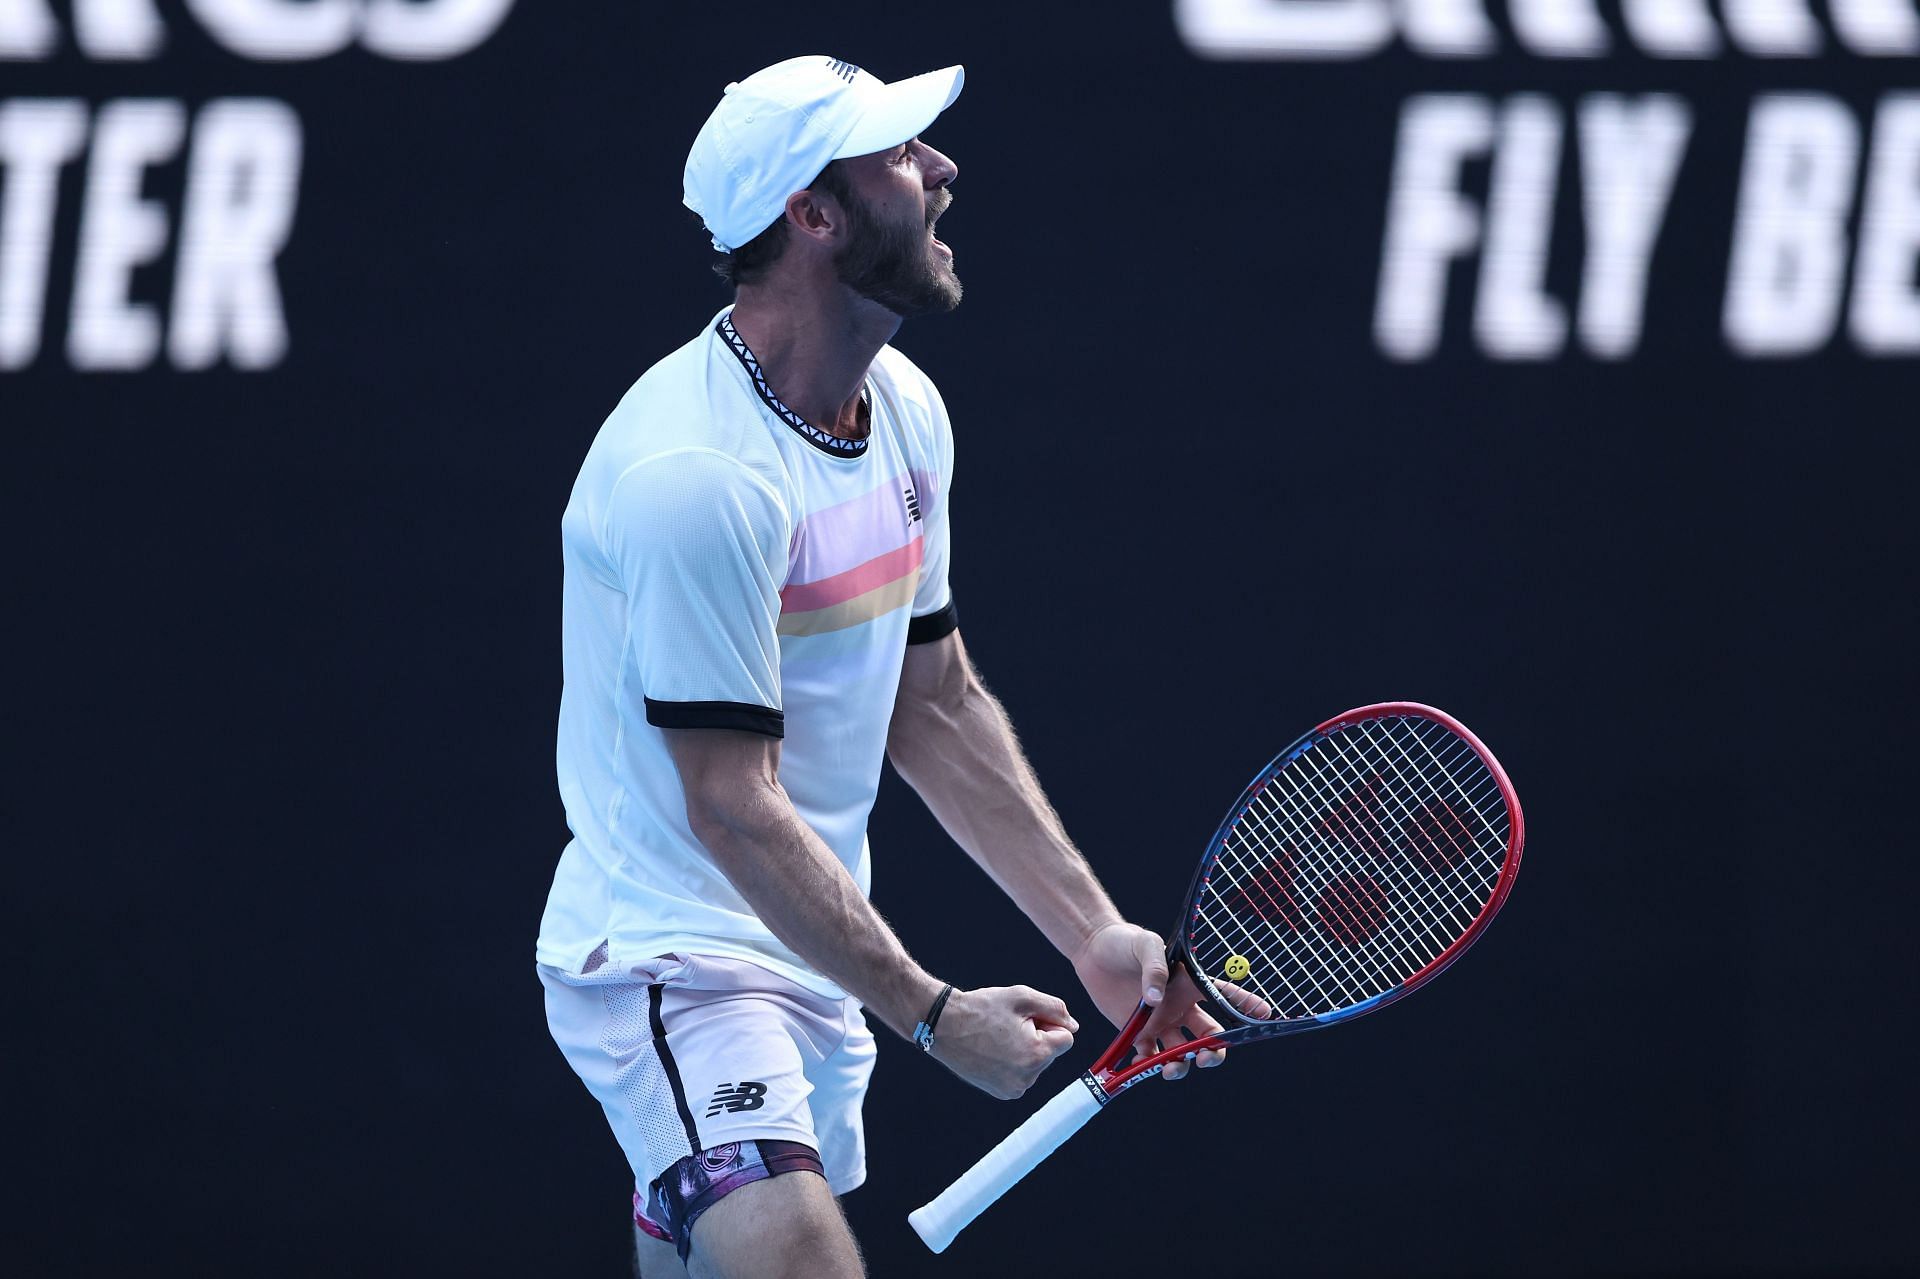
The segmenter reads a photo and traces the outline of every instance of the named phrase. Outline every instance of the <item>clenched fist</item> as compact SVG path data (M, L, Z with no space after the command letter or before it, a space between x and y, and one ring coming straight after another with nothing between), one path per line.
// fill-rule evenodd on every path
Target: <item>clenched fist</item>
M1019 1098L1053 1060L1072 1047L1079 1026L1062 1001L1024 985L957 991L950 996L936 1027L932 1056L963 1079L1000 1100Z

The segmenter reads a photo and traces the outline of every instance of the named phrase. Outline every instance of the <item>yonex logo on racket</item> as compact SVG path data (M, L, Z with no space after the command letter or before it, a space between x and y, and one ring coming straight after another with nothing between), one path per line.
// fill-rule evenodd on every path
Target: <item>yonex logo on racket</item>
M706 1119L714 1117L722 1112L733 1113L762 1108L768 1085L758 1081L743 1081L736 1085L730 1082L721 1084L716 1090L705 1114Z

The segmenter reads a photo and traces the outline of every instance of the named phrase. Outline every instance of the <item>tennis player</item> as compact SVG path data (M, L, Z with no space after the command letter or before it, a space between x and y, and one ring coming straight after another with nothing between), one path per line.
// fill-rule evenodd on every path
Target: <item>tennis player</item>
M570 829L536 949L551 1034L603 1109L634 1171L637 1268L644 1276L859 1276L863 1263L835 1199L865 1180L861 1106L876 1052L862 1009L973 1085L1001 1099L1021 1096L1079 1029L1065 1001L1026 986L957 989L920 967L869 902L866 822L887 757L945 827L1071 963L1096 1008L1119 1025L1142 997L1158 1006L1139 1042L1215 1032L1183 973L1168 975L1161 938L1122 919L1044 798L999 702L982 686L963 645L949 583L954 439L939 391L890 341L906 317L951 311L963 296L950 249L933 234L958 168L920 136L961 91L959 66L889 84L842 60L792 58L730 85L694 141L685 170L685 201L705 222L736 300L635 383L598 431L564 512L563 693L556 764Z

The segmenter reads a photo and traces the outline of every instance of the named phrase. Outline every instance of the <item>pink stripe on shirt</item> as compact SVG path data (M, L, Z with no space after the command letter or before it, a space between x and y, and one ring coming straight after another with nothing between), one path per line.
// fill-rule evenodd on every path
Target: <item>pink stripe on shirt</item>
M884 553L852 568L816 581L787 585L781 592L783 614L806 611L835 605L916 572L923 559L924 539L916 535L906 545Z

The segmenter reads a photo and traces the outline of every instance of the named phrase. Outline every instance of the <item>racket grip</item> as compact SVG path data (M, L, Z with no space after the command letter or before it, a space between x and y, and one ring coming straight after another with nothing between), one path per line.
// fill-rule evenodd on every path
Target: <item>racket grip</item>
M941 1253L964 1228L1091 1119L1104 1106L1104 1095L1088 1076L1082 1075L1022 1124L936 1198L909 1215L909 1223L933 1252Z

